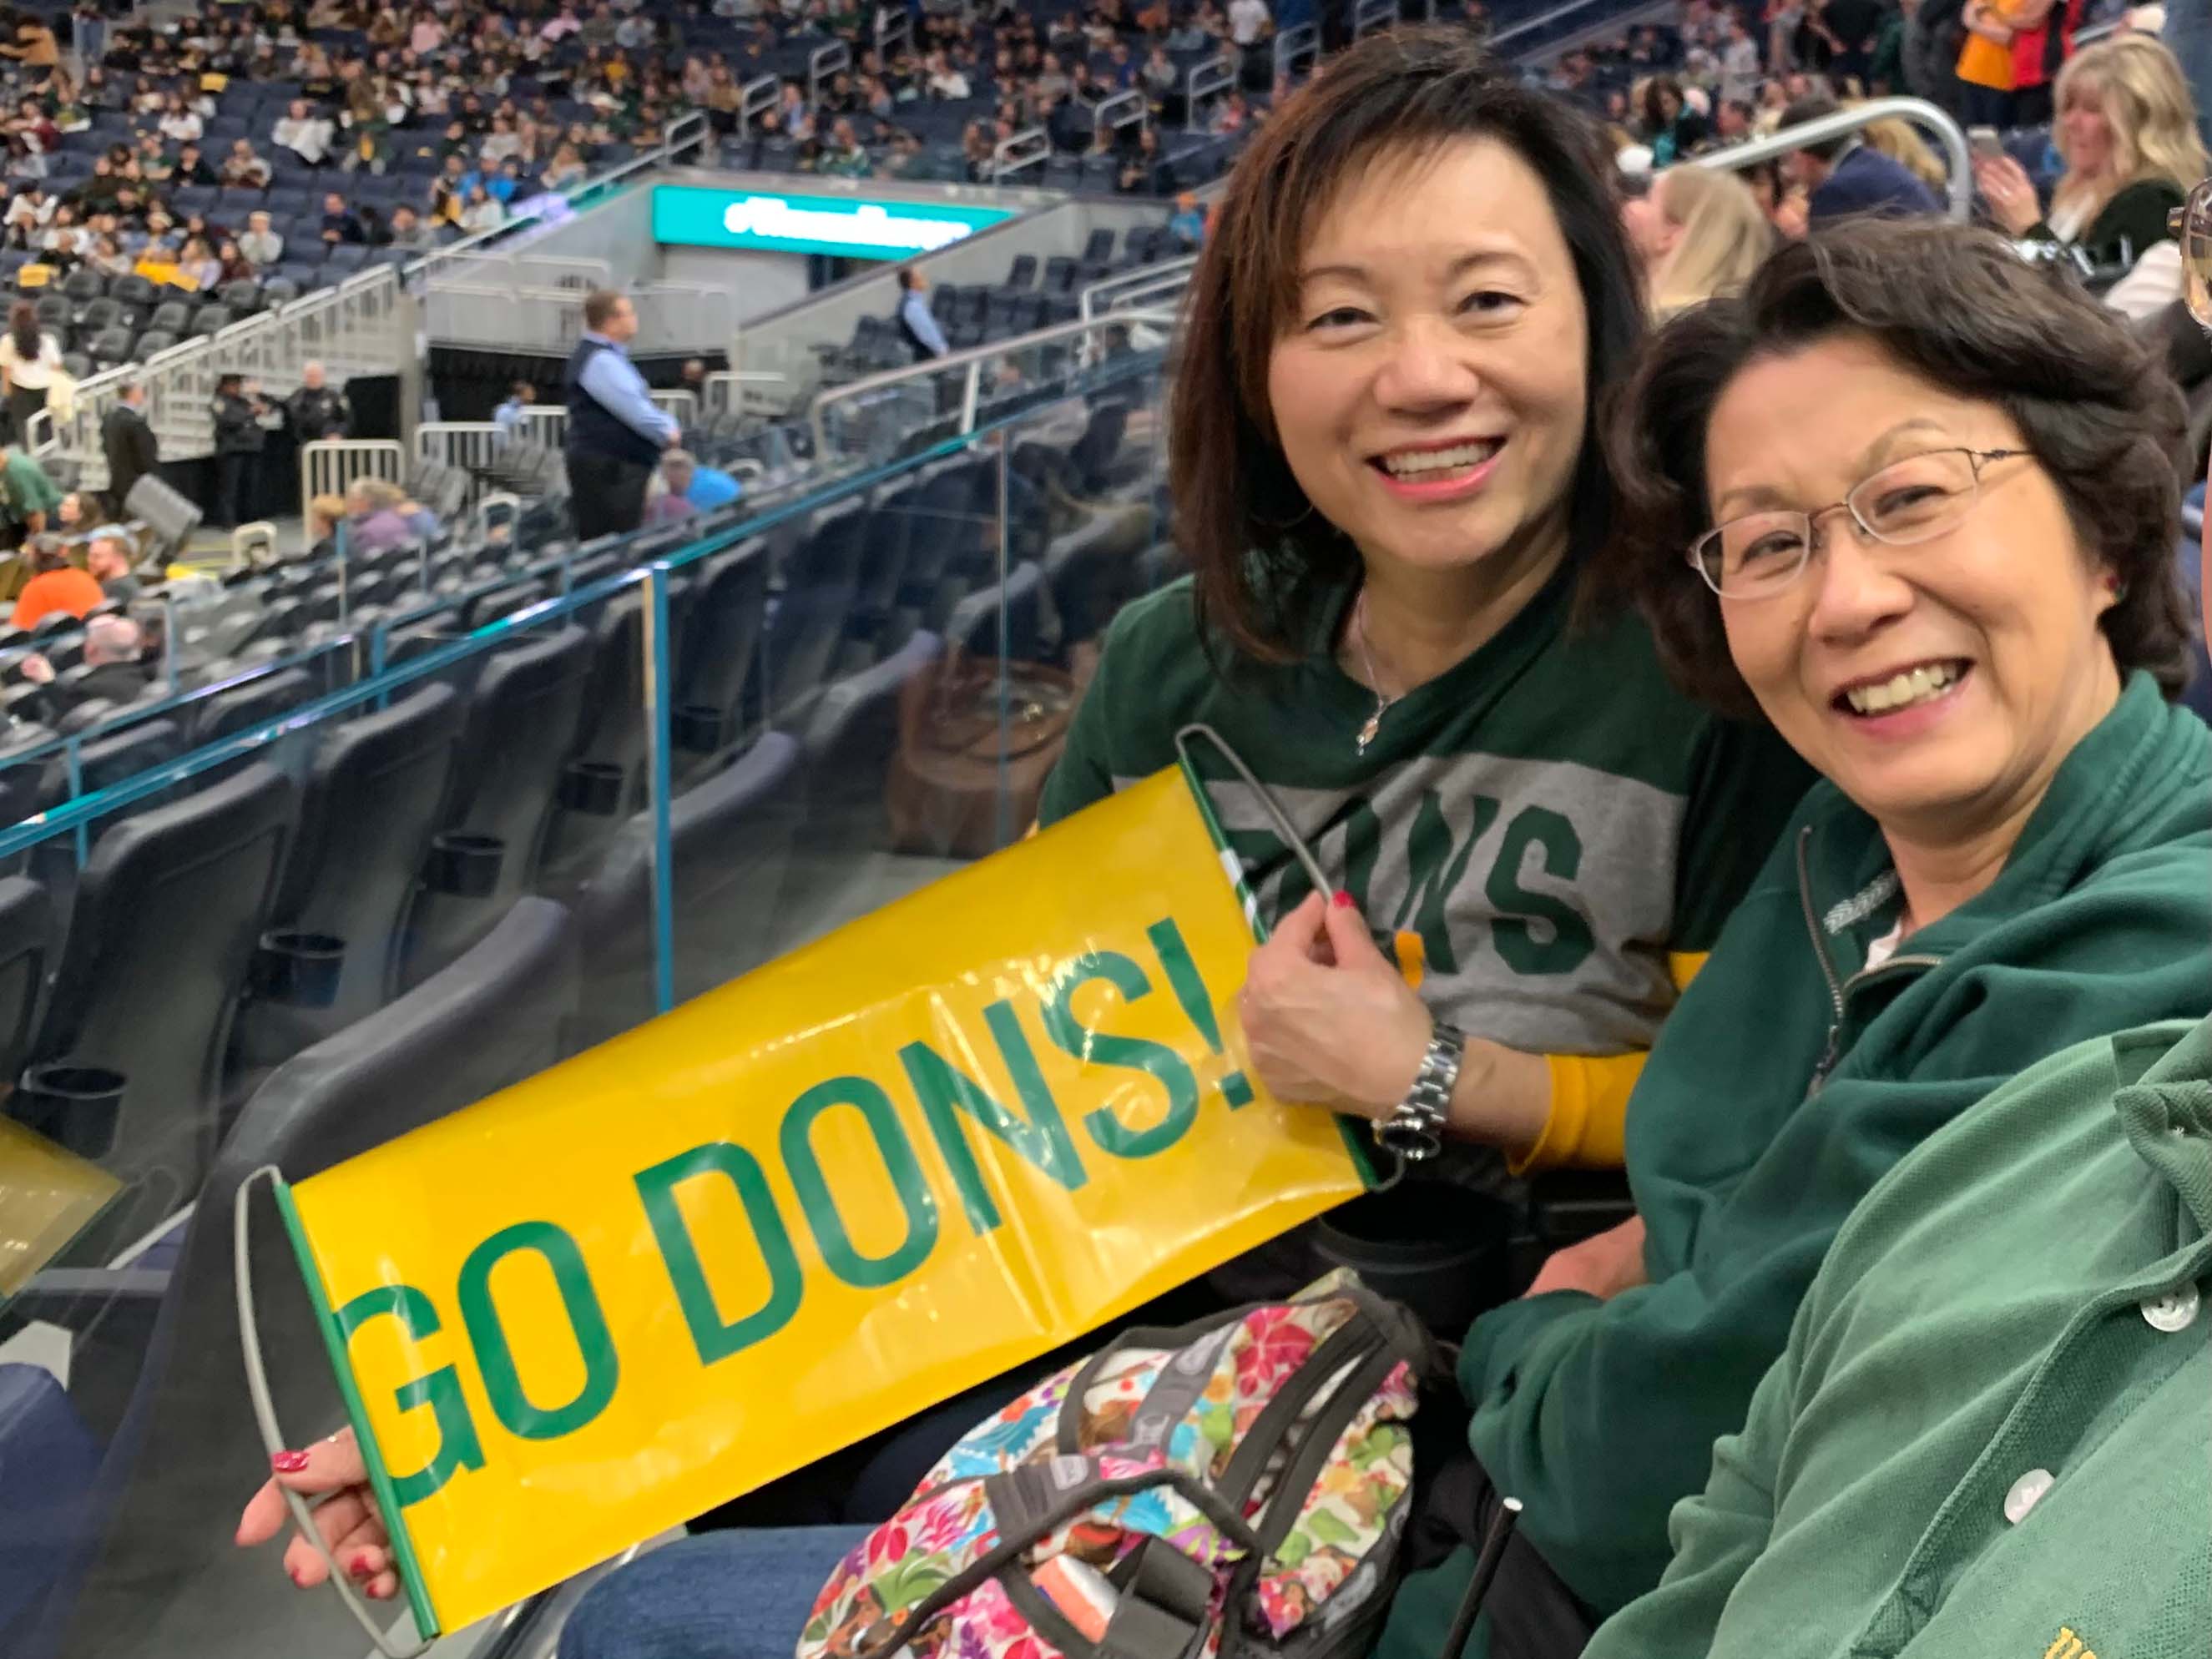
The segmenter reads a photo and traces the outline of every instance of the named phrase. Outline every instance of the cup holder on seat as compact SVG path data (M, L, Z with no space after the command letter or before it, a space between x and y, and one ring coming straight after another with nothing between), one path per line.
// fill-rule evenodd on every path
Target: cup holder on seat
M505 849L502 837L459 833L442 833L434 837L425 876L426 885L434 891L461 897L487 897L496 890Z
M569 763L563 769L557 792L559 805L565 809L597 817L611 817L622 811L626 781L624 768L611 763L580 761Z
M89 1159L103 1158L112 1150L127 1080L124 1073L107 1068L62 1062L34 1066L23 1073L11 1108L26 1125L65 1149Z
M711 754L723 748L729 740L732 720L721 709L708 704L689 704L676 709L672 723L672 737L675 748L690 754Z
M303 1007L328 1007L337 998L347 943L340 937L316 933L274 930L264 933L249 967L249 988L256 999Z

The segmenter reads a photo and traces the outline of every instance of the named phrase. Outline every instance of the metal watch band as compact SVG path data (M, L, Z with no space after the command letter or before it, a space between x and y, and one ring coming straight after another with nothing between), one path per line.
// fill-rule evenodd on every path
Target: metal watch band
M1411 1090L1389 1117L1375 1121L1371 1127L1375 1141L1408 1164L1426 1161L1439 1154L1452 1097L1464 1057L1465 1035L1439 1020L1436 1024Z

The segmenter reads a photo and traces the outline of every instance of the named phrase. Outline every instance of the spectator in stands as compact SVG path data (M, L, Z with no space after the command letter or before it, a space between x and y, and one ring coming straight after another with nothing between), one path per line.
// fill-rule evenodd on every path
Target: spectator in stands
M1784 165L1790 182L1807 191L1808 223L1814 229L1848 216L1936 215L1942 209L1933 192L1904 165L1851 135L1792 151ZM1836 113L1840 106L1830 94L1814 94L1792 102L1784 118L1782 126L1788 129Z
M537 401L536 386L526 380L516 380L511 384L508 398L494 410L493 418L502 441L511 441L522 423L525 414Z
M178 258L178 280L179 284L202 293L211 293L223 281L222 264L204 238L196 235L187 238Z
M662 527L694 517L698 510L684 495L666 483L666 462L665 458L663 475L649 490L642 522L646 527Z
M273 229L272 216L266 210L256 210L249 215L247 230L237 239L239 249L245 258L258 269L264 269L281 262L284 250L283 238Z
M435 235L411 205L402 202L393 207L388 228L390 245L414 252L427 252L438 246Z
M1643 112L1646 137L1655 167L1668 167L1703 145L1710 128L1705 117L1687 106L1681 85L1669 76L1656 76L1646 87Z
M1746 184L1734 174L1696 165L1684 165L1660 173L1644 196L1626 200L1622 212L1631 243L1643 261L1653 316L1662 320L1688 307L1740 289L1772 250L1774 230Z
M1206 215L1200 210L1194 192L1182 191L1175 198L1175 210L1169 219L1168 228L1177 245L1186 252L1196 252L1205 241L1207 227Z
M158 444L143 411L148 395L143 382L136 379L125 382L103 419L101 439L109 475L108 497L112 512L121 517L131 490L140 478L155 474L158 467Z
M319 237L326 246L362 243L364 237L360 220L341 195L334 191L326 193L324 198Z
M40 329L33 303L21 299L10 306L7 331L0 337L0 392L4 392L9 432L19 444L27 440L29 418L45 407L54 374L62 368L62 348L53 335Z
M2056 143L2066 165L2045 216L2031 179L2011 155L1976 157L1976 180L1993 216L2003 228L2028 245L2076 251L2089 265L2108 274L2126 270L2151 247L2172 237L2169 217L2212 165L2197 132L2196 111L2173 55L2154 37L2128 33L2094 43L2078 54L2059 76Z
M99 582L86 571L70 564L59 537L33 532L25 545L26 561L33 574L17 598L9 621L17 628L29 629L51 614L62 613L81 617L106 599ZM7 453L12 458L15 453L11 447Z
M273 125L270 140L277 146L289 150L310 166L320 167L327 160L334 131L333 123L313 112L313 107L305 100L294 100L288 107L287 113Z
M951 348L933 313L927 296L928 282L924 273L910 266L901 266L896 276L901 295L894 320L916 362L949 355Z
M184 143L177 151L177 158L168 172L169 184L215 184L215 169L208 166L208 157L204 157L196 143Z
M217 379L212 414L217 475L216 498L210 518L211 526L228 530L245 521L256 500L258 462L266 443L263 419L272 412L258 387L237 373L225 373Z
M663 451L678 447L680 435L676 422L652 403L646 382L628 357L625 346L637 333L636 312L627 296L605 289L587 295L583 308L584 330L563 373L568 417L564 448L580 539L636 529L642 519L647 486Z
M13 45L0 44L0 56L15 60L27 69L52 69L59 64L58 45L52 27L44 17L32 12L22 12L15 20Z
M662 473L668 492L686 501L691 507L702 514L711 513L743 497L743 486L732 475L716 468L702 465L687 451L673 448L662 459Z
M301 445L331 439L343 439L351 435L352 412L343 391L328 385L325 368L321 362L310 360L302 365L301 385L285 403L284 410L297 441Z
M222 181L226 186L266 189L271 178L270 164L255 152L250 139L242 137L235 139L222 168Z
M573 146L565 143L559 146L543 176L542 182L546 190L564 191L583 182L589 172Z
M87 546L86 568L100 582L107 599L126 604L137 597L140 585L132 571L137 550L129 532L120 525L110 523L94 531Z
M382 551L415 543L419 539L401 507L404 498L397 487L380 480L360 478L349 486L343 499L347 514L343 544L349 552Z
M473 234L497 228L507 222L507 210L482 181L471 188L461 210L458 222L463 232Z
M167 98L157 125L161 136L172 143L194 146L204 135L204 122L198 112L189 106L181 94L172 93Z

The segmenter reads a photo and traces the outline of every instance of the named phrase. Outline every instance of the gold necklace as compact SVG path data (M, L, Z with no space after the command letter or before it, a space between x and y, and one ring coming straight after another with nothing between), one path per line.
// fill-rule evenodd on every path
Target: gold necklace
M1382 690L1374 665L1364 623L1365 592L1364 588L1356 604L1352 622L1353 630L1369 686L1376 697L1376 706L1357 735L1357 750L1363 757L1378 734L1382 717L1404 694L1389 695Z

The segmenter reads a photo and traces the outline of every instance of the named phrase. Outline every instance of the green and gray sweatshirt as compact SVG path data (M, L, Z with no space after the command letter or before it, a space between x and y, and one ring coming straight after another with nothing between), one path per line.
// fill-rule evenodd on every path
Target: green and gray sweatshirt
M1191 721L1211 724L1268 787L1439 1019L1552 1060L1553 1120L1534 1164L1619 1164L1620 1113L1650 1042L1811 780L1801 760L1769 731L1722 721L1668 685L1643 623L1631 613L1571 627L1571 575L1563 573L1492 638L1452 669L1391 705L1365 755L1355 738L1376 708L1375 695L1341 671L1329 649L1352 595L1343 594L1305 659L1278 666L1239 660L1224 674L1201 646L1188 578L1124 608L1109 632L1103 659L1041 802L1047 824L1176 762L1176 732ZM1202 746L1194 753L1217 817L1271 923L1306 896L1309 882L1249 790Z
M2110 714L2068 756L1996 882L1969 902L1911 934L1886 965L1865 969L1869 945L1893 929L1900 904L1885 843L1874 822L1828 783L1816 785L1660 1036L1629 1107L1626 1164L1647 1235L1647 1283L1605 1301L1571 1291L1520 1300L1480 1318L1462 1350L1459 1377L1474 1410L1471 1444L1500 1491L1525 1503L1522 1531L1576 1592L1601 1610L1616 1610L1657 1584L1668 1560L1668 1510L1705 1485L1715 1440L1740 1428L1759 1381L1784 1351L1797 1310L1843 1221L1892 1166L2021 1071L2069 1045L2154 1020L2203 1016L2212 986L2212 732L2136 673ZM1383 1659L1436 1659L1468 1570L1464 1552L1402 1586L1378 1652Z

